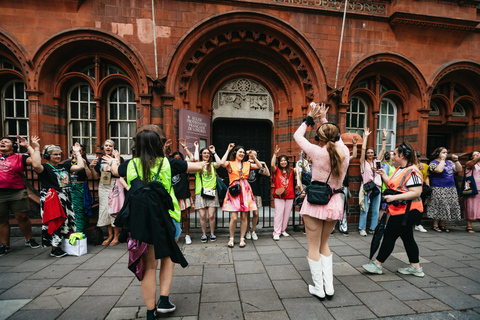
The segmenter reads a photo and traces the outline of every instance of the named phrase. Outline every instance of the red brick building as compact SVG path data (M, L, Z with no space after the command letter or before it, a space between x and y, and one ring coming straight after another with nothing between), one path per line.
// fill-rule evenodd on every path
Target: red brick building
M379 147L380 127L389 129L388 148L403 140L411 142L423 154L442 144L453 152L462 153L480 148L480 1L476 0L360 0L348 2L343 32L342 27L345 2L329 0L62 0L45 1L18 0L0 2L0 77L1 113L0 132L4 135L39 135L43 144L56 143L66 150L75 140L87 145L88 153L95 154L104 138L116 140L121 154L128 154L136 127L143 124L159 124L169 139L178 140L178 110L184 108L212 116L212 138L218 149L224 150L228 142L234 141L261 150L261 157L267 161L274 145L278 143L284 153L298 155L299 150L291 136L305 115L310 102L329 102L330 116L344 131L361 133L366 126L374 129L374 138L368 144Z

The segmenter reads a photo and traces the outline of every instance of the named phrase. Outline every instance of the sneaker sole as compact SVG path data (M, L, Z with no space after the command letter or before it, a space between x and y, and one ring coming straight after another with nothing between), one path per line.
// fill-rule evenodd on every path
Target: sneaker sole
M416 273L402 272L397 270L397 272L399 272L401 274L408 275L412 275L414 276L423 278L426 275L422 272L423 273Z
M161 309L157 308L157 312L160 313L162 313L163 314L172 312L176 310L176 307L172 307L174 308L166 309Z
M210 239L211 242L215 242L217 240L215 239Z
M28 245L30 244L25 244L26 247L35 248L40 248L41 246L40 245L36 246Z
M50 253L50 256L60 258L65 256L69 254L67 253L66 253L62 255L57 255Z

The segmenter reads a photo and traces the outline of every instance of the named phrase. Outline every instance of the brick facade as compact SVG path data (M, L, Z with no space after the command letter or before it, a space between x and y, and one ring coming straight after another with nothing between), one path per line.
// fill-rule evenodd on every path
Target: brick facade
M184 108L212 116L212 101L221 85L233 79L246 78L256 81L268 90L274 104L272 146L277 144L296 155L300 150L292 140L292 133L305 116L311 100L330 104L330 120L336 122L345 131L349 104L353 97L359 97L367 107L366 126L373 128L375 137L382 109L382 102L387 100L396 106L396 142L409 141L425 156L430 142L429 134L445 134L447 146L451 151L461 154L480 148L480 37L478 1L370 0L350 2L347 11L340 63L337 69L344 3L330 0L240 0L221 1L205 0L178 1L174 0L154 1L154 11L150 0L101 0L87 1L69 0L39 1L17 0L0 2L0 58L12 62L18 69L0 68L0 92L13 80L24 81L29 102L29 134L40 136L42 143L56 143L66 150L69 146L69 90L80 82L93 88L99 148L102 141L108 137L108 99L113 89L120 84L131 87L135 95L137 125L154 123L162 126L167 138L175 140L174 149L178 148L178 110ZM352 179L358 179L358 160L353 162ZM433 104L439 109L439 116L428 116ZM112 65L125 72L109 74L107 70ZM454 113L459 104L465 112L464 116ZM6 125L2 115L0 130L5 135ZM89 77L84 69L89 67L94 71ZM368 143L373 146L375 139Z

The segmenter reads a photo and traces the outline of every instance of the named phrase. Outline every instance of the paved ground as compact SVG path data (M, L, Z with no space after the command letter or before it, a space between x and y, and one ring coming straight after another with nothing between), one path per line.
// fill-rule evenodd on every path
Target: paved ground
M338 233L331 236L330 245L334 255L335 295L333 299L321 302L308 294L307 284L312 283L306 259L306 238L301 232L275 242L266 230L257 242L249 241L246 248L240 249L237 245L233 250L226 247L228 235L220 233L216 243L200 244L198 235L194 235L194 244L187 246L183 244L183 236L180 244L190 264L187 269L176 268L170 299L177 305L177 310L167 317L173 319L249 319L342 319L480 319L480 232L472 236L459 227L452 227L451 234L428 232L415 234L420 247L421 262L426 274L424 279L399 274L394 271L407 262L400 240L393 254L386 262L383 275L366 275L360 267L366 263L371 237L363 238L353 231L348 238ZM33 249L24 247L23 238L12 238L14 251L0 258L0 319L135 319L144 317L145 313L139 282L127 268L127 252L125 243L115 247L89 246L89 253L81 257L70 256L58 259L49 256L49 249ZM480 231L480 224L475 224L475 230Z

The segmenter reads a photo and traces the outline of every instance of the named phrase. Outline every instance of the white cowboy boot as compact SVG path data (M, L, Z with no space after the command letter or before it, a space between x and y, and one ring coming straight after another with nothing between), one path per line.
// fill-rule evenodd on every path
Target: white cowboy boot
M325 256L321 254L320 256L320 260L322 265L322 269L323 279L325 289L325 293L328 299L332 298L334 294L333 279L333 262L332 260L333 256L333 252L329 257Z
M323 286L322 269L322 265L321 260L317 261L311 260L311 259L307 257L307 258L312 276L312 279L315 285L316 286L309 285L309 293L321 299L325 299L325 294Z

